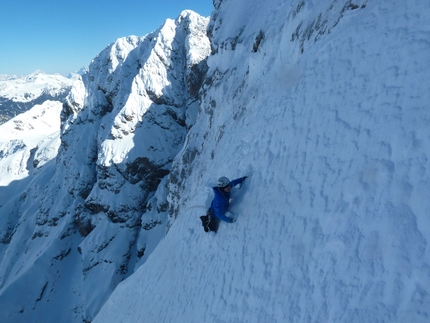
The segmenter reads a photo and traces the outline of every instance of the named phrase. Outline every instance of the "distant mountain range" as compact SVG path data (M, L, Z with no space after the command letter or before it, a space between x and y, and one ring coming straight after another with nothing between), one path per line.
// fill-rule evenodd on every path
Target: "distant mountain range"
M0 75L0 125L14 117L30 109L37 104L41 104L48 100L59 101L63 102L70 91L74 81L81 76L73 73L66 77L59 74L46 74L39 70L27 76L4 75Z

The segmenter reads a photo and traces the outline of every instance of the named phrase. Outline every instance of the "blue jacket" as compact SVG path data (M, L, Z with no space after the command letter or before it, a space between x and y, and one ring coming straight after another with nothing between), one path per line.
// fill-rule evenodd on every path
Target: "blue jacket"
M228 209L230 201L230 192L225 192L218 187L213 187L214 194L214 198L211 204L211 209L213 214L220 220L227 222L231 222L231 221L225 214ZM230 182L230 187L233 187L237 185L242 183L245 179L243 177L234 180Z

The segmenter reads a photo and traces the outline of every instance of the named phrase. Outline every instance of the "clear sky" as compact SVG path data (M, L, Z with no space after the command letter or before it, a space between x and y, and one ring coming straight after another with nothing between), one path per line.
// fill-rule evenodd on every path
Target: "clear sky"
M143 36L160 27L167 18L176 19L182 10L190 9L204 16L210 16L213 9L212 0L158 0L154 1L142 0L1 0L0 5L0 74L27 75L39 69L49 74L58 73L66 75L90 64L91 60L109 44L121 37L132 35Z

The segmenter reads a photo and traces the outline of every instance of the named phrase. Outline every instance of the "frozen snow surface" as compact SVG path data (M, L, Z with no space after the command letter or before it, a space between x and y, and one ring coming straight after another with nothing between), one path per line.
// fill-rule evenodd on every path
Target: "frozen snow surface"
M48 162L25 179L26 190L16 190L16 196L0 206L2 232L0 238L0 321L5 322L331 322L430 322L430 160L430 2L422 0L414 1L363 0L307 1L214 0L214 10L208 23L187 11L149 36L121 38L97 56L81 83L76 83L61 114L61 145L55 161ZM233 178L249 175L243 186L232 191L231 212L238 218L234 224L221 223L217 234L204 232L199 219L209 205L217 176ZM207 73L201 83L195 69ZM211 52L202 28L207 28ZM194 88L201 85L198 97Z

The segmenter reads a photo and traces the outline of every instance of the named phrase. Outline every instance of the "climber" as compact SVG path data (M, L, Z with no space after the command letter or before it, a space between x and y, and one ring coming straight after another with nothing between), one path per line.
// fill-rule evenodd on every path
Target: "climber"
M211 231L217 232L220 220L230 223L236 222L234 218L226 216L230 201L230 192L231 188L243 183L246 180L247 176L242 177L231 181L226 177L223 176L218 179L218 186L213 187L214 195L211 205L207 212L206 216L201 216L202 224L206 232Z

